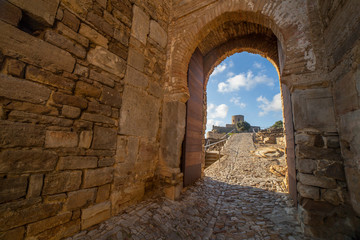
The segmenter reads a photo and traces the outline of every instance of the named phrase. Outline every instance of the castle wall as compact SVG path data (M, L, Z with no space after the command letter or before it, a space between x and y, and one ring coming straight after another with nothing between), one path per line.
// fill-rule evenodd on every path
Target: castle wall
M0 1L0 179L0 239L19 239L25 238L43 239L67 237L103 221L120 212L123 208L140 200L146 192L152 190L156 177L155 172L159 157L160 131L163 91L170 3L165 0L138 1L134 0L56 0L52 1L30 0Z

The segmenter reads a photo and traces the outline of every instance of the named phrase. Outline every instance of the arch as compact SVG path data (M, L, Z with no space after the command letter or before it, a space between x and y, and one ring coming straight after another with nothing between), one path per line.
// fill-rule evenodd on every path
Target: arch
M275 35L279 42L279 48L284 54L284 63L287 56L292 56L285 66L284 72L298 72L311 71L315 70L314 66L315 56L309 52L314 53L306 35L303 30L307 24L305 16L294 15L299 11L294 11L303 6L299 3L286 1L278 1L270 3L264 0L251 5L251 1L242 1L230 0L228 1L217 1L210 4L205 8L194 9L190 10L189 4L177 5L174 6L175 11L173 21L170 27L170 38L176 36L171 44L171 52L169 57L171 63L168 70L168 79L170 80L167 87L167 93L171 99L178 99L184 103L188 98L187 83L187 68L193 52L211 32L216 32L225 22L233 22L237 23L244 22L258 25L268 29ZM195 18L194 14L189 14L189 11L198 11ZM307 60L305 56L309 56Z

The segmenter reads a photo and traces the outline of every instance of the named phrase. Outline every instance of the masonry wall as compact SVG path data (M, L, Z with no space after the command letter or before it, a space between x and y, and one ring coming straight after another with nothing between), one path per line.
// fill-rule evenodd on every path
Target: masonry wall
M167 29L170 9L168 1L106 0L57 0L51 1L29 0L0 0L0 7L0 201L0 239L49 239L50 236L57 239L71 235L105 220L118 213L125 207L141 199L147 191L151 191L156 178L155 171L159 157L159 134L161 121L163 73L165 69L167 38Z

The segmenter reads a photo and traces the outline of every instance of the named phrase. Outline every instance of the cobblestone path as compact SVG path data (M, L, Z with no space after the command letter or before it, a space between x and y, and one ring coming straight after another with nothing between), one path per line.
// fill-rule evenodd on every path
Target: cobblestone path
M307 239L300 232L300 228L295 218L295 210L292 206L287 194L271 191L282 180L269 173L267 167L269 160L261 159L250 154L254 147L251 134L236 134L231 137L225 147L226 156L206 169L206 176L185 192L179 201L171 201L163 198L146 200L126 210L124 214L116 216L89 231L84 231L69 239L107 239L111 240L120 239L167 239L171 240L190 239L235 239L286 239L290 240Z

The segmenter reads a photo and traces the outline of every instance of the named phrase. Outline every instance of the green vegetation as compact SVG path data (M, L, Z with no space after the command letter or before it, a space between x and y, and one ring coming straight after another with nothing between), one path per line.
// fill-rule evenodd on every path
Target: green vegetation
M275 121L274 125L271 126L271 128L280 129L278 128L283 128L283 121L280 120L276 122Z
M249 130L251 126L248 122L244 121L245 122L238 122L236 125L236 127L238 132L249 131Z

